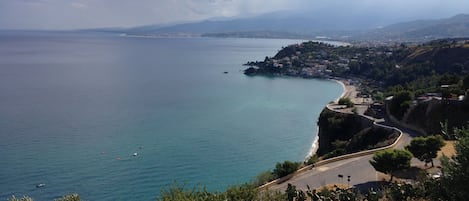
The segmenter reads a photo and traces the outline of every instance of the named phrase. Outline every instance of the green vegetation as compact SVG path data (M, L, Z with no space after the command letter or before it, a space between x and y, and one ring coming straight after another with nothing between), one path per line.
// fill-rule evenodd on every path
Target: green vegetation
M74 193L75 194L71 194L63 196L62 198L56 199L53 201L79 201L81 200L78 194Z
M467 76L463 79L463 89L469 89L469 75L465 75Z
M288 175L294 172L300 168L301 163L297 162L285 161L282 163L277 163L274 170L273 169L273 174L278 178L280 178Z
M394 96L388 103L391 113L400 120L420 127L432 133L437 133L450 127L460 127L467 124L469 120L469 98L458 100L458 96L466 94L469 87L469 49L466 42L448 39L412 46L407 45L372 47L334 46L322 43L310 42L285 47L272 58L266 57L264 61L247 63L252 67L244 72L251 75L260 74L328 78L332 76L357 79L364 85L362 92L373 96L373 99L382 101L387 96ZM300 163L287 161L277 164L274 170L261 173L253 183L230 187L224 192L210 192L204 187L199 186L189 189L182 185L175 184L162 191L157 200L161 201L198 200L202 201L261 200L315 200L376 200L380 199L391 200L466 200L469 196L467 185L469 178L469 127L454 130L454 135L458 141L456 145L456 155L452 158L444 158L442 165L442 176L438 179L424 178L413 185L395 183L384 187L382 192L371 191L364 195L349 189L336 188L332 190L324 189L320 191L310 189L303 191L290 184L285 192L259 191L257 187L269 181L293 173L300 167ZM325 109L319 117L320 137L318 155L324 158L385 146L398 136L395 132L373 126L364 122L356 115L337 113ZM409 167L412 154L404 150L388 150L376 153L370 163L376 170L391 175L391 181L395 172ZM407 148L419 159L432 162L442 145L440 136L439 137L417 138ZM416 97L428 98L428 93L432 93L442 100L431 98L415 105L412 104ZM80 197L76 193L58 199L58 201L79 201ZM30 197L17 198L13 196L8 201L33 201ZM340 104L352 107L350 100L342 99ZM313 157L307 163L313 163L318 159ZM439 122L446 122L444 128ZM446 132L447 136L454 136Z
M320 156L333 152L335 149L339 149L341 147L337 147L337 144L332 144L338 140L341 141L346 141L349 139L356 133L363 129L361 125L360 120L353 115L338 113L325 109L321 113L318 121L319 131L319 148L317 154Z
M296 197L300 196L298 195L298 191L296 190L296 186L292 185L289 183L288 182L287 188L285 192L287 196L287 201L294 201L295 197Z
M411 91L402 90L404 91L399 91L395 93L392 99L389 104L389 107L391 112L397 119L401 120L403 117L405 113L410 107L412 103L414 97Z
M413 125L423 129L425 132L430 134L435 133L441 133L445 128L439 123L446 122L448 128L456 127L460 127L465 125L469 120L469 99L467 97L465 101L452 101L450 102L433 100L433 101L424 102L420 103L407 112L407 117L404 121L405 123ZM453 138L454 132L453 134L451 129L445 135L450 138Z
M370 163L377 171L392 175L391 176L390 181L393 179L395 171L406 169L410 167L410 160L412 159L412 155L410 152L403 150L383 150L385 151L378 152L374 155Z
M257 176L253 182L254 185L259 186L263 185L267 183L276 179L276 175L274 175L272 171L266 171L262 172Z
M78 194L74 193L74 194L65 195L60 198L56 199L53 200L55 201L79 201L81 200ZM24 196L21 198L17 198L13 195L12 197L7 200L10 201L33 201L33 199L29 197L25 196Z
M302 163L298 162L285 161L282 163L277 163L274 170L272 171L265 171L260 173L252 182L253 186L260 186L265 184L276 179L283 177L295 172L296 171L301 167ZM310 160L318 160L317 156L315 157L311 157Z
M461 129L455 129L455 132L458 138L458 141L456 145L456 154L453 158L449 159L447 158L443 160L443 171L444 175L441 179L437 181L437 186L441 186L441 190L433 196L439 197L441 196L442 200L466 200L469 196L469 192L467 189L467 181L469 181L469 126Z
M33 201L33 199L29 197L25 196L24 196L21 198L17 198L13 195L12 197L7 200L10 201Z
M413 155L421 161L425 162L425 166L429 162L431 162L433 168L434 166L433 159L437 157L438 152L445 144L443 137L439 135L433 135L435 136L421 137L414 138L408 146L406 146L406 149L410 151Z
M372 125L372 122L364 120L359 116L351 114L347 114L334 112L327 109L324 109L321 113L318 121L319 129L319 148L317 154L325 159L345 154L376 148L383 147L392 144L399 135L399 133L391 129L388 129Z
M244 185L231 187L225 192L220 193L218 192L213 193L205 191L205 188L197 188L192 190L188 190L181 186L177 185L167 190L164 190L162 194L158 197L157 201L179 201L184 200L215 201L303 201L310 200L314 201L327 200L360 200L364 198L370 198L369 194L365 196L357 193L350 189L336 188L332 190L327 189L317 190L311 190L308 185L308 191L297 190L295 185L289 184L284 192L277 192L265 191L261 192L252 186L244 184Z
M351 98L340 98L338 102L339 105L344 105L348 108L350 108L354 107L354 103L349 99Z
M182 185L176 183L166 189L163 189L157 199L159 201L179 201L183 200L214 201L222 201L229 200L250 201L261 200L267 198L270 200L282 200L282 195L278 194L274 194L260 193L255 186L249 184L245 184L238 186L234 186L230 187L224 192L210 192L204 187L200 187L200 186L189 189Z
M464 101L458 100L460 96L465 95L469 87L469 47L466 39L444 39L417 45L410 45L404 44L389 46L336 46L311 41L292 45L283 48L273 57L266 57L264 61L247 63L251 68L244 73L251 75L263 74L271 75L330 78L338 77L357 81L362 84L360 88L362 95L370 96L376 101L384 102L386 96L394 96L388 105L392 115L402 122L422 128L427 133L438 133L441 129L439 122L447 120L450 127L462 127L469 121L469 97ZM353 107L344 100L340 103L352 107Z
M225 192L210 192L204 187L196 187L192 189L189 189L179 184L176 183L167 189L162 190L157 200L160 201L191 201L195 200L200 201L261 201L265 200L274 201L286 201L286 195L280 192L263 191L259 191L256 186L249 184L245 184L237 186L232 186L228 188Z
M311 165L317 163L319 160L319 158L317 154L312 155L314 156L309 157L307 161L306 160L306 165Z

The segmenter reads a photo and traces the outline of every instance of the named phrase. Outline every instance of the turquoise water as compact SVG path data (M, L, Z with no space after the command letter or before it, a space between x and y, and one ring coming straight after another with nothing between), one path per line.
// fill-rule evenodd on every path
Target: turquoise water
M276 162L285 160L302 161L309 151L316 133L316 121L319 113L326 103L337 98L342 92L341 85L331 81L288 78L248 77L242 74L242 63L274 55L282 46L299 42L294 40L186 38L175 39L133 38L105 35L85 34L1 32L0 40L0 201L12 195L29 195L38 200L51 200L66 193L77 192L86 200L154 200L162 188L176 181L190 185L201 184L212 190L222 190L230 185L249 181L260 172L273 168ZM34 187L40 183L46 183L44 188Z

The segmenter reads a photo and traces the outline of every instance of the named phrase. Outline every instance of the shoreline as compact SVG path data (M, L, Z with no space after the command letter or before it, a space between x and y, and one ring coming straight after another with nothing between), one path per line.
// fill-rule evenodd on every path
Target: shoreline
M333 102L337 102L340 100L339 99L349 96L353 93L356 93L356 88L349 84L346 84L344 80L338 79L329 79L327 80L333 81L341 85L343 89L343 90L342 94ZM320 126L316 125L316 136L313 141L311 147L306 156L304 160L305 161L307 161L310 157L314 156L319 148L319 127ZM325 107L328 107L326 106L330 103L327 103ZM318 118L319 120L319 115Z
M342 86L343 90L342 94L336 99L335 98L334 102L338 102L341 98L343 98L347 96L347 94L351 94L353 89L351 89L350 85L345 83L345 81L338 79L328 79L334 81Z

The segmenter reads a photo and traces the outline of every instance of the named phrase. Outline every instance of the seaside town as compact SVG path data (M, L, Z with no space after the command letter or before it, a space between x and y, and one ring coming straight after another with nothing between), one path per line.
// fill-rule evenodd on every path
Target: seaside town
M309 78L339 79L344 80L351 85L358 85L365 82L362 93L358 94L363 98L369 98L373 93L370 88L382 90L400 81L393 77L386 77L383 75L389 72L397 71L401 68L419 63L418 58L411 58L417 61L413 61L408 57L416 57L431 52L432 44L425 46L411 45L407 46L403 44L392 46L375 46L371 47L355 46L345 43L338 45L332 45L326 42L314 41L310 41L299 44L295 44L285 47L281 50L273 57L266 57L264 61L249 62L243 65L250 67L244 71L246 75L262 75L287 76ZM432 100L438 100L463 101L466 94L461 92L457 93L444 94L441 92L455 92L457 87L454 83L442 83L438 88L427 88L424 93L419 90L415 101L422 102ZM469 40L465 39L433 42L438 43L438 47L447 47L455 50L460 49L465 52L469 47ZM448 69L450 74L455 70L465 74L469 73L469 69L467 67L459 69ZM410 81L414 77L405 79L405 81ZM463 63L465 58L459 58ZM440 74L445 74L444 69Z

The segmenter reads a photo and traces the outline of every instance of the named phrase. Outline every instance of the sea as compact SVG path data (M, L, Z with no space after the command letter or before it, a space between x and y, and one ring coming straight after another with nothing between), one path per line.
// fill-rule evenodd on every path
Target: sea
M259 173L273 169L278 161L303 161L312 148L313 141L317 138L317 121L319 114L326 104L340 96L344 89L338 83L329 80L258 76L250 77L243 74L244 62L260 60L273 55L284 46L302 42L298 40L272 39L188 38L125 37L110 33L10 31L0 31L0 200L5 200L13 195L19 197L26 195L38 200L52 200L69 193L78 193L83 200L156 200L161 191L176 183L187 187L202 186L211 191L223 191L229 186L252 181Z

